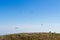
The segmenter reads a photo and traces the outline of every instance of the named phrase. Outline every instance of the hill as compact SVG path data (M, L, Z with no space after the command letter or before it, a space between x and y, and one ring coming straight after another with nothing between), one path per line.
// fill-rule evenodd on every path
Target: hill
M56 33L19 33L17 34L13 34L0 36L0 40L60 40L60 34Z

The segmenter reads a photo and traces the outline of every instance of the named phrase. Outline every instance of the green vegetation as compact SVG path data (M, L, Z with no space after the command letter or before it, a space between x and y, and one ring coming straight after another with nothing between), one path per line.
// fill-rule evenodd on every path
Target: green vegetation
M60 40L60 34L54 33L22 33L18 34L14 34L8 35L0 36L0 40Z

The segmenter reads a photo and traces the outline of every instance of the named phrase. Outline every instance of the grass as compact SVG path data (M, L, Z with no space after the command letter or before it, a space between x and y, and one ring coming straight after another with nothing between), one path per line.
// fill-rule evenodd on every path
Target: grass
M60 34L56 33L19 33L17 34L13 34L0 36L0 40L60 40Z

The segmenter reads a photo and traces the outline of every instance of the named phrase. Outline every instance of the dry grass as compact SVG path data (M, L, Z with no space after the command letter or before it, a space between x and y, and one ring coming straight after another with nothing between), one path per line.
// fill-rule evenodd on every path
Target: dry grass
M0 40L60 40L60 34L54 33L22 33L18 34L14 34L8 35L0 36Z

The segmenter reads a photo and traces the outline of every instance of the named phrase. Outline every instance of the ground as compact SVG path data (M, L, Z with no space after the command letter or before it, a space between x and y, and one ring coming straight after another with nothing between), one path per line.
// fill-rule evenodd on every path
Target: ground
M18 33L16 34L12 34L0 36L0 40L60 40L60 34L56 33Z

